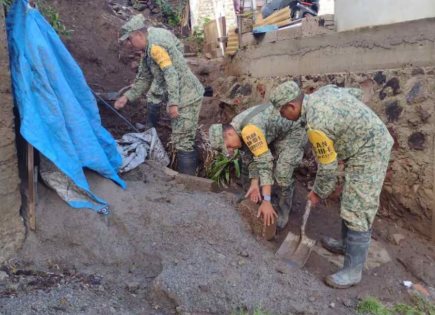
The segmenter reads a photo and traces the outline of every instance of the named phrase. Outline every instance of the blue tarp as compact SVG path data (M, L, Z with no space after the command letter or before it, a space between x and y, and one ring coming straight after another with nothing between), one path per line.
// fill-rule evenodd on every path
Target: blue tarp
M16 105L19 111L21 124L20 129L21 135L41 153L51 161L81 189L91 196L95 203L84 200L74 200L68 203L74 208L90 208L97 211L101 211L106 208L107 203L90 192L90 188L84 173L84 167L93 170L114 181L122 187L126 186L117 173L123 159L117 151L116 143L110 133L102 127L97 104L81 70L54 30L37 9L31 7L26 0L16 0L10 9L7 18L7 28L10 57L12 84Z

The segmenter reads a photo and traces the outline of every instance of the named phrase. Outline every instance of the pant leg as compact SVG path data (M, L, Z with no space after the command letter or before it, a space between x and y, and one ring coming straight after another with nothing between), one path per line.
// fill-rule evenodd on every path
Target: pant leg
M175 147L177 151L193 151L194 149L195 140L198 123L200 108L201 110L202 98L201 100L183 107L179 108L179 117L171 120L172 131L171 138L172 142Z
M358 157L352 158L346 163L345 176L345 181L341 203L341 216L348 228L354 231L365 232L370 230L379 207L380 196L389 162L391 146L386 146L383 150L372 152L362 152Z

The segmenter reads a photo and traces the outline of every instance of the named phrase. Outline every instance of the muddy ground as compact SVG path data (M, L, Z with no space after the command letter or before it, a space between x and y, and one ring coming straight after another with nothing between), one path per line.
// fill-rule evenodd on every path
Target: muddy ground
M386 303L409 302L411 297L401 283L404 279L429 287L435 287L435 248L418 235L401 229L392 220L376 219L373 237L390 253L391 261L379 267L366 271L361 285L347 290L339 291L328 288L321 282L324 276L336 270L336 266L314 252L305 268L285 274L278 272L274 253L288 231L297 232L310 177L302 176L300 171L294 207L289 226L270 243L255 237L235 209L235 194L226 192L217 194L189 190L151 164L146 165L127 175L128 189L124 192L112 183L93 174L89 176L94 192L110 202L112 213L109 217L103 217L88 210L76 210L69 208L51 191L40 184L37 214L37 232L29 234L21 252L4 266L0 275L0 314L165 314L230 314L238 310L261 308L274 314L353 314L358 301L368 295L376 296ZM135 75L134 58L120 56L116 41L117 21L106 17L112 13L103 0L70 2L66 0L54 0L53 5L58 9L65 24L75 31L65 42L81 66L91 87L98 91L116 91L129 84ZM314 209L308 223L308 235L317 240L324 235L339 236L338 201L330 201L327 205ZM211 85L221 77L222 65L220 61L210 61L200 58L189 58L189 63L204 85ZM222 103L214 98L205 98L200 120L205 131L211 122L230 119L231 113L223 110ZM102 122L116 137L129 131L113 114L101 107ZM145 123L146 104L139 102L122 111L134 123ZM167 119L163 114L159 131L163 141L167 142L169 132Z

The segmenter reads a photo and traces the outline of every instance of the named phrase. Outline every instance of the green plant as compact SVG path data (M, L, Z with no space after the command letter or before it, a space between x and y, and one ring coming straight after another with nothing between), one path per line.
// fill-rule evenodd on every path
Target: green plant
M368 297L360 302L357 307L357 311L359 314L370 315L424 315L426 314L431 315L435 315L435 306L426 300L418 296L414 296L413 299L414 305L410 305L402 303L397 304L390 308L385 306L376 298L372 297Z
M263 315L272 315L271 313L263 311L263 310L256 308L252 313L247 311L241 311L241 310L234 312L231 313L231 315Z
M73 30L68 29L63 23L60 18L60 16L58 12L44 0L36 0L35 2L42 15L43 15L59 35L70 36ZM4 5L8 9L14 0L0 0L0 5Z
M47 4L45 0L37 0L36 2L39 9L41 13L55 30L59 35L70 36L72 32L72 30L68 29L63 23L60 18L60 15L57 10L55 10L51 5Z
M207 173L209 178L215 181L220 185L224 185L229 184L234 176L240 177L239 152L238 152L231 157L228 157L221 153L220 153L212 163Z
M6 6L7 8L11 5L13 0L0 0L0 5Z
M181 21L181 13L182 9L186 3L186 0L181 3L178 9L174 10L172 6L166 1L168 0L155 0L155 1L157 5L160 9L163 15L167 20L167 22L171 27L175 27L179 25Z

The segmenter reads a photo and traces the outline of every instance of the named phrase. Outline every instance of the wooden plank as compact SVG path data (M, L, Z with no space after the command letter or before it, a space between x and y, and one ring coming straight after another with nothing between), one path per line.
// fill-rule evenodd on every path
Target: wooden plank
M290 19L291 15L291 11L289 7L287 7L285 8L280 10L267 17L267 18L257 22L258 23L254 25L257 26L270 25L280 21Z
M27 205L26 222L27 226L30 230L35 231L36 229L36 219L35 215L36 205L36 186L37 178L35 173L34 158L34 148L29 142L27 145L27 176L28 192Z

